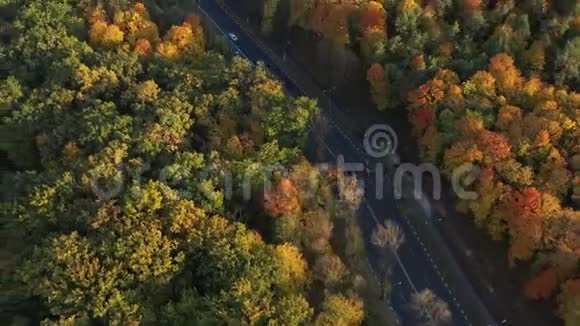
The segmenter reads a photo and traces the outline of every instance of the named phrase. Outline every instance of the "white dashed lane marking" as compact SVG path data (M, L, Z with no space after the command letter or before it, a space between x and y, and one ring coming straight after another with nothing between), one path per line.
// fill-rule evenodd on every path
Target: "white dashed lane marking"
M268 48L262 45L261 41L257 40L251 31L250 31L238 20L237 16L231 14L221 1L218 1L223 10L245 31L247 36L249 36L260 49L266 53L271 61L275 62L281 70L283 70L287 78L299 89L302 94L307 94L297 81L287 73L280 63L276 60L277 56ZM406 223L410 228L415 238L420 244L424 252L433 266L438 276L448 291L450 295L462 314L466 321L471 324L463 309L442 275L425 246L414 227L405 214L401 214ZM365 155L364 151L352 141L351 137L333 120L331 116L325 114L325 117L331 126L335 128L350 145L359 154ZM366 206L374 220L379 223L378 219L369 204L365 202ZM401 267L413 288L415 286L401 263ZM321 139L323 144L325 145L331 154L336 158L338 155L331 150L323 139ZM330 109L335 110L334 105L331 105Z

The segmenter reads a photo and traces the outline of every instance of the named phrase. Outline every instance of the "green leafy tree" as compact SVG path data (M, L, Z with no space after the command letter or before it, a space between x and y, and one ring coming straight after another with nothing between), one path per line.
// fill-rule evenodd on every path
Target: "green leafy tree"
M0 98L3 98L0 101L0 116L4 116L12 110L13 106L17 100L21 98L24 94L20 84L17 79L11 76L6 79L0 81Z
M559 85L563 85L569 83L578 87L580 78L580 36L578 36L568 41L563 49L556 58L555 65L556 71L555 80Z
M264 35L269 36L272 34L273 30L274 20L278 7L279 1L277 0L265 0L263 6L262 21L261 30Z
M359 299L349 299L340 294L336 295L330 295L326 296L322 305L322 311L315 321L315 325L323 326L338 325L361 325L364 318L364 303Z

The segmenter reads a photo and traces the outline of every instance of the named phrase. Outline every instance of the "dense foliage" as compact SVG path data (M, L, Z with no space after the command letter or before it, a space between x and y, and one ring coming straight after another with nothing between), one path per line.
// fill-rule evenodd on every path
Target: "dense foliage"
M318 172L301 155L310 125L319 114L315 100L289 97L263 66L238 58L228 58L207 48L207 33L198 17L192 15L181 24L158 29L144 4L115 1L38 0L24 3L12 23L16 32L3 44L0 56L4 62L0 77L2 132L1 154L11 166L3 171L0 264L0 319L4 325L22 320L22 316L54 325L100 324L227 325L360 325L365 317L366 290L363 240L353 217L356 203L339 199L335 172Z
M394 108L405 104L404 98L398 95L407 93L439 69L451 69L464 79L485 68L490 58L500 53L506 53L514 58L518 67L528 76L534 75L559 87L580 88L580 21L578 17L580 6L576 1L556 0L552 1L470 0L421 1L417 0L351 1L303 0L260 0L263 4L262 15L262 25L272 25L271 20L279 20L287 22L275 25L280 29L271 32L277 37L284 34L282 30L290 26L310 31L321 38L330 41L333 45L331 61L344 56L343 49L350 49L359 54L360 64L369 69L368 78L373 98L380 109ZM344 60L338 59L336 69L346 69ZM273 5L279 11L272 11Z
M491 59L488 71L479 71L462 83L454 72L447 70L438 71L436 77L409 94L410 117L424 159L438 162L450 178L467 163L482 167L477 179L469 188L477 192L477 198L459 200L458 208L471 214L476 223L487 231L495 240L510 238L509 256L511 263L534 259L539 278L529 284L527 294L533 298L546 298L557 292L558 285L564 293L568 284L580 276L578 265L580 254L580 212L571 207L572 172L568 166L568 159L580 150L578 122L580 118L580 95L544 83L536 77L523 78L508 54L499 54ZM561 298L561 312L564 319L572 317L578 306L580 292L575 297ZM576 324L568 319L567 326Z
M316 44L332 48L322 56L333 66L326 72L331 78L318 78L331 86L340 84L345 76L335 72L351 70L348 65L360 65L365 72L372 101L381 110L407 107L423 160L437 162L449 176L466 162L482 166L482 172L474 186L479 199L459 202L459 208L473 216L475 221L495 239L509 238L510 262L533 260L533 277L526 291L531 298L559 297L561 315L568 325L578 325L580 298L577 285L580 274L580 178L580 96L577 92L580 88L580 5L578 1L556 0L523 1L505 0L384 0L380 1L278 0L253 1L248 9L261 14L262 33L281 44L279 38L307 32ZM347 53L356 53L358 60L346 60Z

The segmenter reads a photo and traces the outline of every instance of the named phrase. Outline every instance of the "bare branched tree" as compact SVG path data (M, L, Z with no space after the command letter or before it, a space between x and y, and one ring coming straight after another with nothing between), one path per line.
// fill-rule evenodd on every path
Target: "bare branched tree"
M386 295L386 284L388 284L388 275L391 271L390 258L394 256L399 264L401 263L397 253L398 249L404 242L404 234L400 226L391 220L385 220L384 224L378 224L371 237L371 243L381 249L380 255L383 257L379 261L379 266L380 280L382 284L381 289L381 299Z
M325 255L317 259L313 267L313 271L314 277L318 280L322 281L326 287L335 287L344 281L349 272L347 268L338 256L331 254Z
M447 303L436 295L432 290L428 289L423 290L412 295L410 306L412 310L416 313L420 323L427 326L436 326L449 325L452 320L452 315Z
M306 214L304 227L305 243L306 247L316 253L323 253L329 245L330 238L331 238L334 226L328 213L321 210L313 211Z
M379 224L373 233L371 237L371 243L378 247L383 248L389 247L393 252L397 252L399 248L404 242L405 239L404 234L400 226L396 223L390 220L386 220L383 225Z
M338 178L339 195L342 202L346 203L347 207L353 210L357 210L362 201L363 193L359 186L359 182L356 176L349 176L339 175Z

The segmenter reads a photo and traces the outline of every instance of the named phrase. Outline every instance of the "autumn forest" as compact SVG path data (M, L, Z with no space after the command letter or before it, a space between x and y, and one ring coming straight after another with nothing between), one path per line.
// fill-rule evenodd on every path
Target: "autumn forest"
M489 241L508 240L508 256L511 266L525 264L529 272L527 284L522 291L532 300L550 300L556 304L556 313L570 326L579 324L580 288L580 127L580 25L580 5L577 1L555 0L524 1L502 0L394 0L372 1L263 0L253 1L238 11L261 17L255 24L265 38L280 44L309 44L317 50L310 53L313 65L304 64L325 87L341 87L341 92L362 79L376 110L407 115L422 161L435 162L450 179L452 172L468 162L482 168L472 188L479 194L477 200L458 200L456 209L471 217L477 226L489 235ZM317 71L315 65L325 65L324 60L332 62L327 72Z
M343 176L337 169L318 170L306 153L323 114L316 99L292 95L264 63L254 63L233 52L228 40L197 12L192 1L130 0L0 0L0 151L2 187L0 205L0 325L393 325L384 301L390 290L389 280L376 278L367 261L367 245L356 215L361 202L356 176ZM522 296L547 305L565 326L580 326L580 30L580 3L573 0L227 0L271 46L285 52L299 41L322 54L318 61L309 57L303 68L326 87L363 88L363 94L345 94L383 114L405 116L421 161L434 163L450 180L454 171L465 164L477 165L481 172L469 187L479 195L473 200L455 199L452 209L466 216L490 242L505 242L505 252L511 268L524 267Z
M136 325L141 324L184 325L264 324L277 325L360 323L373 317L372 306L378 299L367 282L362 243L349 201L339 200L333 171L319 173L301 154L310 125L317 122L318 110L316 102L305 97L293 98L286 95L283 88L264 68L223 50L223 44L195 14L183 15L178 25L167 24L176 17L156 23L143 3L55 0L6 3L12 13L2 48L2 154L8 168L3 170L0 320L3 325L77 325L81 324ZM251 196L247 199L240 186L228 193L223 185L225 170L238 185L249 177ZM279 166L289 173L262 174L265 166ZM155 8L158 15L172 10L161 5ZM273 184L269 191L261 191L265 182ZM336 241L348 234L348 241ZM307 197L305 189L314 191Z

